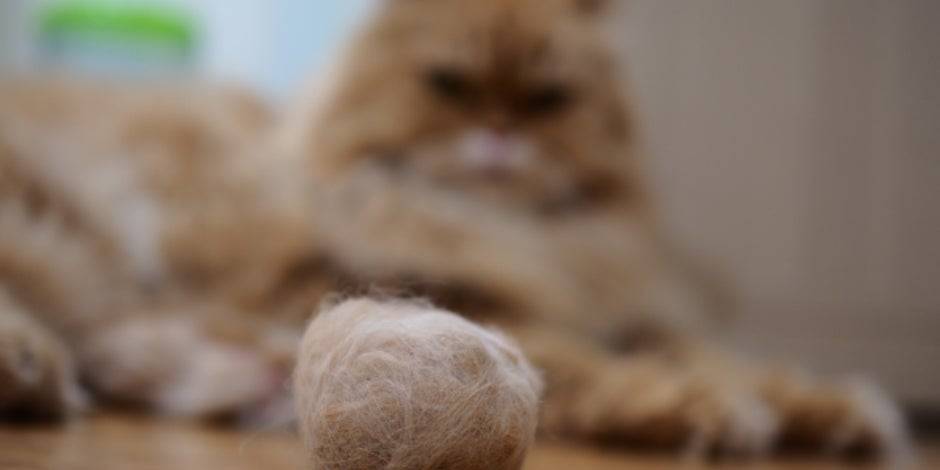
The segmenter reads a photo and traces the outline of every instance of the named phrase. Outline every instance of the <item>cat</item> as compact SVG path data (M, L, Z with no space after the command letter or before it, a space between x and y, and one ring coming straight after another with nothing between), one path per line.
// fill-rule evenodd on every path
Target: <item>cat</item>
M481 323L494 324L516 338L547 379L540 432L559 438L710 453L753 455L790 445L839 454L896 452L907 440L896 406L871 384L826 382L790 369L750 363L717 347L708 332L721 303L663 239L642 174L632 103L623 88L624 74L608 33L620 3L598 0L385 0L348 48L330 78L280 116L238 92L173 87L144 90L113 85L7 83L0 94L0 283L9 293L0 314L23 320L0 331L0 377L47 373L60 376L51 393L60 415L76 408L76 374L95 399L184 416L231 415L254 422L284 415L287 378L303 323L329 293L423 296ZM23 342L24 330L45 341Z

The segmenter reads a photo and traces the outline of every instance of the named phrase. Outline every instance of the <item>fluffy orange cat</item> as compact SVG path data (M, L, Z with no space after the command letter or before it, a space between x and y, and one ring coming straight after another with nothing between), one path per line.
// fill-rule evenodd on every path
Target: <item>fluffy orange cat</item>
M348 49L331 80L279 121L249 97L233 92L202 89L134 89L117 86L7 83L0 95L0 290L0 412L66 413L83 403L77 376L95 402L137 405L163 413L187 415L232 414L257 421L281 417L296 345L307 317L328 293L386 292L425 296L476 321L497 325L514 336L547 379L540 431L558 437L704 452L755 454L789 444L834 453L895 450L904 443L903 427L893 404L868 384L821 382L790 371L748 364L707 344L711 298L659 238L639 169L631 107L607 32L616 2L589 0L387 0Z

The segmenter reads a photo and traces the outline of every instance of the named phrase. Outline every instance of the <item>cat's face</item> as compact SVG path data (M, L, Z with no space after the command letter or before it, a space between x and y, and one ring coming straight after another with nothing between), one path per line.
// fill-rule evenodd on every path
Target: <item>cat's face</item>
M612 197L625 189L630 127L612 54L600 31L606 2L583 0L387 0L376 19L350 51L338 89L328 107L325 124L315 131L324 145L316 158L323 169L340 172L365 165L495 203L549 211Z

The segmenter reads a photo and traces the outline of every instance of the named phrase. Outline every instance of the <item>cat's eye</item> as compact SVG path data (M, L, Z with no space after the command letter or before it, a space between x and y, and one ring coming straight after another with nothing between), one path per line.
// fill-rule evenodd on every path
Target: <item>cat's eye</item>
M473 87L466 75L455 69L442 67L437 67L429 70L426 75L426 83L430 90L440 97L448 100L464 102L469 101L472 97L473 91Z
M571 89L563 85L549 85L536 90L525 97L523 104L524 112L531 116L542 116L557 113L562 111L570 106L574 98L574 94Z

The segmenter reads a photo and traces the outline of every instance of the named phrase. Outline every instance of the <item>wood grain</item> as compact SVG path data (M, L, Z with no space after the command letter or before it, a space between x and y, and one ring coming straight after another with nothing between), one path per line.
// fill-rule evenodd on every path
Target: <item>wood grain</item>
M52 427L0 427L0 470L165 470L215 470L291 470L303 468L301 448L295 436L284 433L245 433L190 423L119 416L93 416L64 426ZM525 470L615 470L662 470L678 468L733 470L741 469L782 470L863 469L877 467L843 464L827 461L785 461L756 464L728 463L717 465L697 465L663 456L634 456L630 454L546 444L537 447L530 456ZM940 452L930 447L922 452L920 464L909 468L940 468Z

